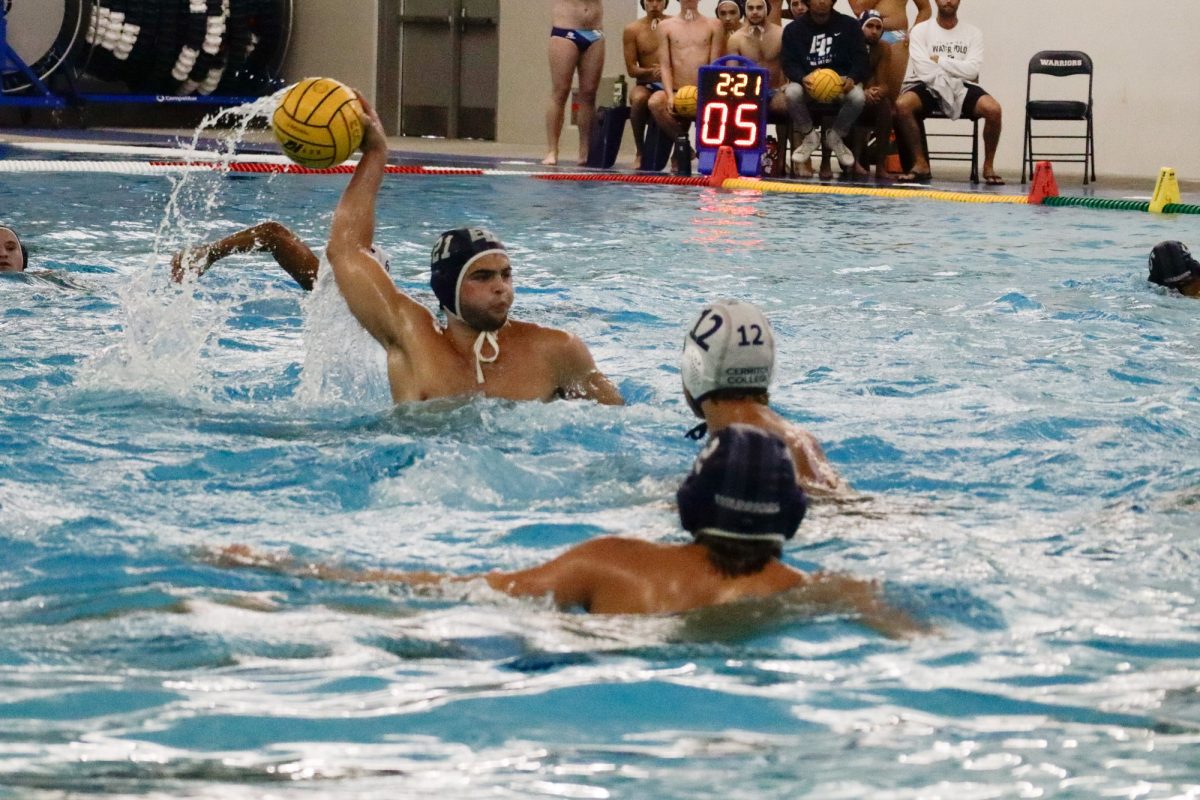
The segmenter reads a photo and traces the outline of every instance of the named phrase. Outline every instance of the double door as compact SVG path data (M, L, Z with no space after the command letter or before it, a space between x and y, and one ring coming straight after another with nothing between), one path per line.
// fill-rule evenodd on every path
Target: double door
M398 44L400 50L399 133L405 136L432 136L494 140L496 136L499 0L400 0Z

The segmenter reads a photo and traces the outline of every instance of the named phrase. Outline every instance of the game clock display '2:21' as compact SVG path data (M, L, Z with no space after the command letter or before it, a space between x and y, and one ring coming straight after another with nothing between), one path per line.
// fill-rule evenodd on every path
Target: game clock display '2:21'
M725 145L738 149L760 149L764 129L766 73L757 69L706 67L701 70L698 92L698 146L708 148L716 148Z

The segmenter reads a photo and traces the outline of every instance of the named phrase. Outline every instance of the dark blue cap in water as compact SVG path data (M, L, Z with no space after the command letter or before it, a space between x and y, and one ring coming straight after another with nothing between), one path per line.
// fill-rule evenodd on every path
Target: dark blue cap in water
M782 542L793 537L805 515L807 504L804 492L797 484L791 455L782 439L752 426L739 424L727 427L713 435L694 463L692 470L677 491L677 500L682 526L694 535L703 534L744 541Z
M475 260L490 253L507 253L505 246L492 232L484 228L470 227L443 232L431 251L431 287L443 308L452 315L459 316L459 292L463 275Z
M1164 286L1174 288L1191 280L1200 279L1200 265L1183 242L1168 240L1159 243L1153 248L1149 257L1149 273L1148 278L1151 282Z

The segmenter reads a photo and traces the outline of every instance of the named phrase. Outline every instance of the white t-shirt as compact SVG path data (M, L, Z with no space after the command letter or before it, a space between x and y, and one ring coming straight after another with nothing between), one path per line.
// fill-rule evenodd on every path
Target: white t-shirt
M984 54L984 46L982 32L975 26L960 20L953 29L946 30L934 18L920 23L913 27L909 35L909 49L910 57L904 81L905 88L921 83L929 84L936 82L941 73L957 79L974 83L978 82ZM935 55L940 58L936 64L929 59Z

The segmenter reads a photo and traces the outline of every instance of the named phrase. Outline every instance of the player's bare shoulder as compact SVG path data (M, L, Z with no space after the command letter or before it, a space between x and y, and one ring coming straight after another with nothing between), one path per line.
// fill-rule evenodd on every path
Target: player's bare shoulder
M667 17L662 20L658 27L658 35L662 37L669 37L673 35L685 25L681 17Z
M556 359L575 354L581 350L587 354L587 347L579 337L574 334L564 330L531 322L510 319L506 327L511 329L510 334L524 345L536 350L540 354L546 357Z

